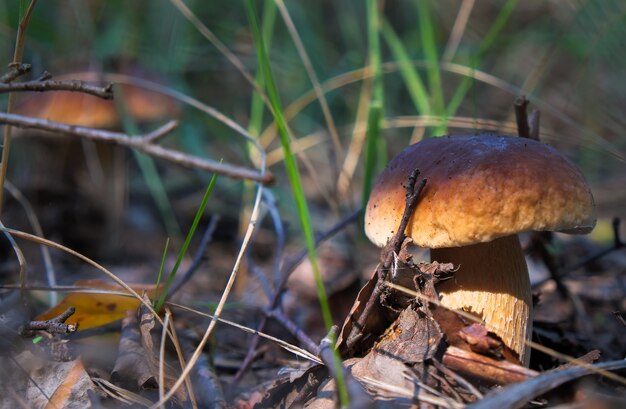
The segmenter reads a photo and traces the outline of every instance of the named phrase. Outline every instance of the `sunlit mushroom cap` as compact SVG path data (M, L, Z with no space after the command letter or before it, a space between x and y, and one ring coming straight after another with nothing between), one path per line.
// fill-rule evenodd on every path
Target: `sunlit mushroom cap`
M385 245L397 228L404 209L407 178L416 167L421 171L420 177L429 179L406 230L407 236L411 237L416 245L429 248L456 247L490 241L500 237L530 230L587 233L593 229L596 219L592 194L584 176L571 162L550 146L530 139L490 134L431 138L409 146L392 159L377 180L370 196L365 215L365 231L370 240L379 246Z

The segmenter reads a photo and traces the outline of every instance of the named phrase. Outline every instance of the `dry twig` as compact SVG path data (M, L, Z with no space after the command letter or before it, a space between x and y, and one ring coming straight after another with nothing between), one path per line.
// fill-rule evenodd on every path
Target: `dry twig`
M22 91L33 91L37 92L54 91L68 91L85 93L105 99L113 99L112 82L103 87L88 84L81 81L47 80L36 79L31 81L19 82L0 83L0 93L4 93ZM50 74L44 73L44 79Z
M29 64L25 64L23 63L21 64L12 65L7 73L3 74L0 78L0 83L5 83L3 84L9 83L23 75L31 71L32 66Z
M30 321L20 329L21 335L29 337L34 335L36 331L44 331L50 334L66 334L75 332L77 329L77 324L65 324L65 321L76 312L74 307L69 307L68 309L58 316L49 320L41 321Z
M529 117L527 111L527 107L529 102L524 95L515 100L514 105L518 132L518 136L539 141L539 111L534 110Z
M495 382L501 385L524 381L529 378L536 377L538 373L522 366L511 363L507 361L499 361L484 355L461 349L450 345L446 350L443 357L442 362L448 368L470 376L490 382Z
M157 158L163 159L180 165L184 167L212 172L236 179L246 179L260 182L264 184L270 184L275 180L270 172L262 173L252 169L224 163L200 157L155 144L154 141L173 131L177 125L177 121L170 121L156 130L145 135L133 136L123 133L90 128L70 125L18 115L0 113L0 123L25 128L56 132L80 137L95 141L114 143L125 147L132 148Z

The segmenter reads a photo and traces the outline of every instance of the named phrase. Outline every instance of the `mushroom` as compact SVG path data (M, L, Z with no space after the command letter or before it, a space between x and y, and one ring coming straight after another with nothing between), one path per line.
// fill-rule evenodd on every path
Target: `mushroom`
M18 114L72 125L99 128L119 129L121 125L121 120L115 100L107 100L91 95L78 92L64 91L48 91L24 98L16 111ZM167 117L178 116L180 108L171 97L130 84L121 84L116 95L117 99L123 99L124 107L129 115L137 122L149 122L162 119ZM59 79L72 79L78 77L86 81L100 82L102 74L97 72L88 72L56 77Z
M595 225L594 200L583 175L572 163L550 146L530 139L485 133L476 135L431 138L409 146L391 160L374 185L365 213L365 231L370 240L379 246L384 246L398 226L405 203L405 184L409 174L417 168L428 181L405 232L417 246L431 248L431 259L441 262L451 262L459 266L454 278L445 282L439 287L441 305L474 314L511 349L517 353L521 362L528 366L530 354L526 341L532 333L532 299L527 267L517 234L524 231L558 231L574 234L589 233Z

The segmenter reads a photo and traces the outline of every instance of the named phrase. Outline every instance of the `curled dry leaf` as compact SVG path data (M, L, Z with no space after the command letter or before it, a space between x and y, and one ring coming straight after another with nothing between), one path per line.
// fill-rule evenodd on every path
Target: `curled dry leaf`
M122 322L122 331L119 346L119 351L111 377L112 382L126 389L133 390L138 390L142 388L156 388L158 384L157 381L158 376L154 372L149 358L142 344L142 335L138 323L136 312L128 311L126 316Z
M370 349L389 325L390 322L384 313L385 308L378 302L374 303L373 310L370 310L364 321L362 318L365 313L366 308L379 282L378 274L376 270L370 279L360 291L341 329L337 344L339 350L344 357L348 357L357 355ZM360 319L365 325L359 325ZM360 337L358 342L354 340Z

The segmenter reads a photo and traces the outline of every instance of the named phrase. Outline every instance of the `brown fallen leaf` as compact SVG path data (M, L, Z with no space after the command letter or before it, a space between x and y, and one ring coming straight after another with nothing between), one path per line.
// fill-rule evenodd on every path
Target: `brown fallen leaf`
M409 307L402 311L397 319L387 332L383 338L373 349L368 356L385 355L406 364L422 363L431 358L439 351L443 337L441 330L436 322L420 312Z
M303 372L299 371L281 376L276 380L266 390L261 400L256 396L254 402L249 403L256 409L282 407L280 408L301 407L310 397L316 393L321 382L328 377L328 371L326 367L322 365L316 365ZM246 407L244 402L239 402L238 406Z
M158 388L159 368L158 349L160 345L154 343L151 332L155 325L155 319L151 312L142 306L139 310L139 318L137 312L129 311L122 322L122 332L119 345L117 358L111 376L111 381L115 384L129 390L154 389ZM175 382L178 371L165 361L164 365L164 389L168 390ZM188 398L185 388L179 388L175 395L180 402L187 402Z
M59 362L51 361L33 354L29 351L25 351L17 356L14 361L21 369L7 367L3 369L12 369L13 375L11 386L15 388L16 394L22 396L32 407L49 409L56 408L63 408L76 409L90 406L89 391L94 392L96 389L80 360L65 362ZM2 392L0 387L0 392L2 407L11 407L10 403L5 400L10 396ZM16 405L12 407L20 407Z
M455 312L439 306L432 306L431 308L434 319L437 321L446 337L447 344L468 351L473 351L502 359L516 365L521 364L516 353L506 346L497 335L489 331L481 324L471 324L464 318Z
M468 343L472 351L483 354L493 356L499 358L502 356L502 348L503 344L501 340L487 330L484 325L476 324L472 324L465 327L459 332L459 336Z
M91 385L91 382L87 373L81 362L78 360L73 362L73 366L70 367L65 376L62 382L54 392L45 408L45 409L68 408L78 404L74 401L76 401L79 395L86 395L86 391L80 390L86 385ZM84 403L84 397L82 401Z
M343 357L349 357L357 355L370 349L389 325L390 323L385 313L385 308L378 302L372 305L367 317L363 326L357 324L366 311L366 307L372 296L379 281L377 271L374 272L371 278L359 292L350 312L346 318L340 332L337 343L337 346Z
M115 384L129 390L150 389L155 389L158 385L157 381L158 375L155 373L150 361L142 344L141 335L136 312L128 311L126 316L122 322L122 331L119 346L119 352L111 376L111 381Z

